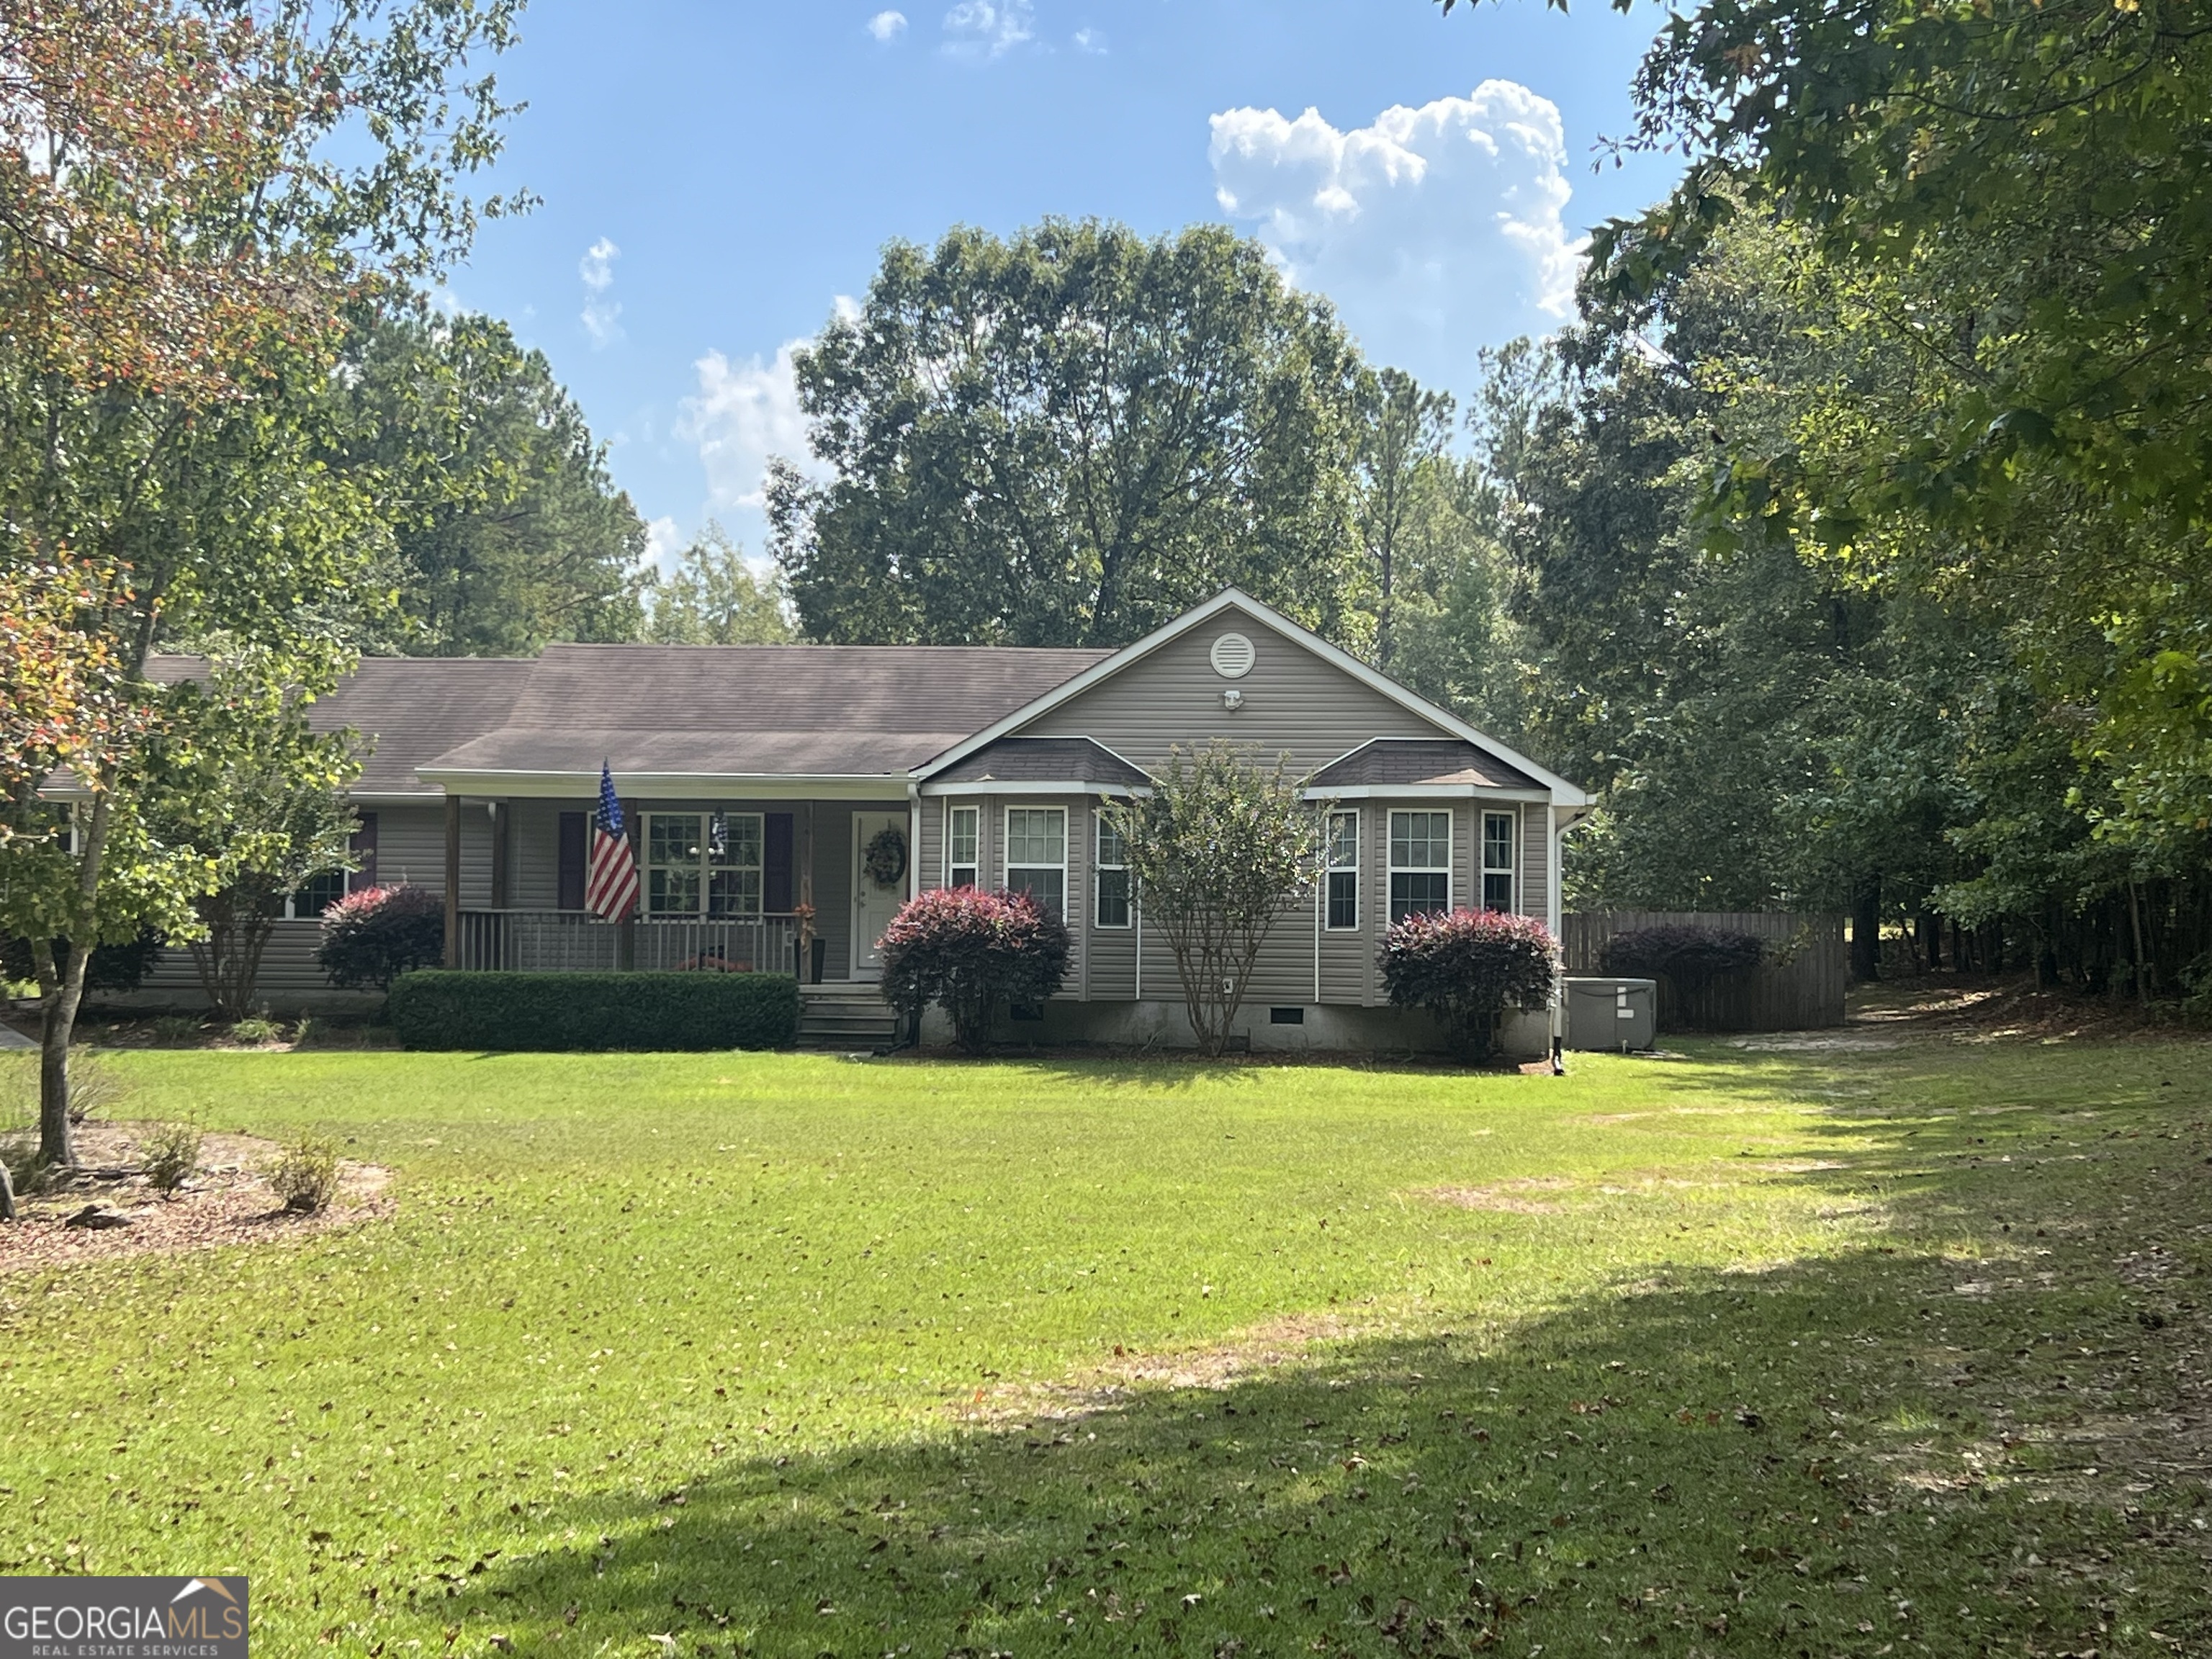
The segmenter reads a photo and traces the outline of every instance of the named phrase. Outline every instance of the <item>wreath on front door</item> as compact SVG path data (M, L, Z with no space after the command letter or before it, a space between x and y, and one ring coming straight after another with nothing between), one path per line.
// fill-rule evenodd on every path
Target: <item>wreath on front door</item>
M864 851L864 869L878 885L893 886L903 878L908 869L908 849L906 839L901 830L895 826L885 826L868 842Z

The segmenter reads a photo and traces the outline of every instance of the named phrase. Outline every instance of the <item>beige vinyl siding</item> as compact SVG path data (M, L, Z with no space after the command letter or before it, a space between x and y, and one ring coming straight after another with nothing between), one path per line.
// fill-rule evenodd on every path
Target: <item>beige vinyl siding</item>
M1089 737L1148 771L1164 765L1171 744L1188 749L1217 737L1253 748L1267 758L1288 752L1294 774L1304 775L1376 736L1436 737L1439 730L1405 707L1337 669L1255 618L1231 611L1191 631L1021 728L1022 735ZM1239 679L1225 679L1213 671L1208 657L1215 639L1231 631L1245 635L1256 648L1254 667ZM1232 687L1243 693L1244 706L1232 714L1222 707L1221 692Z
M932 798L921 801L920 823L915 848L916 891L933 890L944 884L944 856L945 815L951 804L946 799Z
M1517 874L1517 907L1520 912L1550 922L1548 913L1549 880L1549 811L1542 805L1525 805L1519 806L1521 831L1519 847L1521 867Z
M509 805L509 908L550 911L559 908L559 818L563 812L589 812L596 804L589 799L517 799Z
M342 1000L353 994L335 991L313 958L320 941L319 921L313 920L280 920L275 922L262 958L256 996L274 1012L287 1012L300 1006ZM204 1007L205 1000L189 945L166 946L154 969L134 996L113 999L134 1006ZM109 1000L99 993L89 993L88 999L96 1003Z

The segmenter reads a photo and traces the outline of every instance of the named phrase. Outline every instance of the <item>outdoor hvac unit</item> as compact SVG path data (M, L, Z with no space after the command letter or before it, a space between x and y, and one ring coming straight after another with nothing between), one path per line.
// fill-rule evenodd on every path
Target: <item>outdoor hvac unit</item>
M1656 981L1644 978L1571 977L1565 980L1565 1047L1577 1050L1619 1052L1653 1048L1656 1040Z

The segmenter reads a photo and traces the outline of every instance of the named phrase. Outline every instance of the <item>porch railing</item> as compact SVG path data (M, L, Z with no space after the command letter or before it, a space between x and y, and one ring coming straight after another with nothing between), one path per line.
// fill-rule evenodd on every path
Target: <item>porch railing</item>
M780 915L709 919L641 920L617 926L582 912L512 909L465 909L460 912L456 963L460 969L524 971L714 970L793 973L798 924L793 916Z

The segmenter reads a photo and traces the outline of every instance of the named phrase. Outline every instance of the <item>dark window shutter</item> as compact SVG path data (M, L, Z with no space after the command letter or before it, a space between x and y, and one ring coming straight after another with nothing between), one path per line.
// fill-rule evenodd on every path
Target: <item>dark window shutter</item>
M773 915L788 914L793 904L793 875L794 818L792 813L769 813L763 816L763 910Z
M580 910L585 907L586 853L586 813L577 811L559 813L557 905L562 910Z
M357 812L357 826L349 837L349 849L356 857L358 867L349 877L349 890L358 890L378 885L378 815L373 811Z

